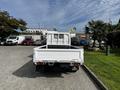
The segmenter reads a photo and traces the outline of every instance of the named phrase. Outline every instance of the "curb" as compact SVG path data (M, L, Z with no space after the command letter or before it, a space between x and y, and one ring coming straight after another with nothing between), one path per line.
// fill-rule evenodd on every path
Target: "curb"
M80 66L82 67L82 68L93 81L93 83L97 85L100 89L101 90L108 90L108 88L103 84L101 80L99 80L97 76L85 65Z

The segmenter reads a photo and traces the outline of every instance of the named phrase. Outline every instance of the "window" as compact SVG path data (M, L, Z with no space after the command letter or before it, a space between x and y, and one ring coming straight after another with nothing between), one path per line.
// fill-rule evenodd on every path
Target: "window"
M58 39L58 34L54 34L54 38L57 39Z
M9 39L16 39L16 36L10 36Z
M64 38L64 34L59 34L59 39L63 39Z

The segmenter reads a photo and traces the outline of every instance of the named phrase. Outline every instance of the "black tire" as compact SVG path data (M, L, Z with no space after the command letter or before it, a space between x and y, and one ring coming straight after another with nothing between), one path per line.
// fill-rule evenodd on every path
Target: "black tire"
M45 66L37 65L35 70L36 72L45 71L45 69L46 71Z
M38 72L40 71L40 66L38 65L36 65L36 67L35 71Z

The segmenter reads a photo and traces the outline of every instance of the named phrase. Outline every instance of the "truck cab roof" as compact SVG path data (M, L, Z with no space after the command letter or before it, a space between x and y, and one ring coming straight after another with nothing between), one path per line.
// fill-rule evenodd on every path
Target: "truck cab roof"
M66 32L60 32L57 31L53 32L47 32L47 45L71 45L71 42L70 33Z

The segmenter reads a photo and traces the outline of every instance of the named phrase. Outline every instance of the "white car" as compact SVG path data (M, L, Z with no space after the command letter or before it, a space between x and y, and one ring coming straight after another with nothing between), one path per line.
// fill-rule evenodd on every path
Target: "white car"
M23 43L21 42L26 38L24 36L9 36L6 40L6 44L9 45L15 45Z

